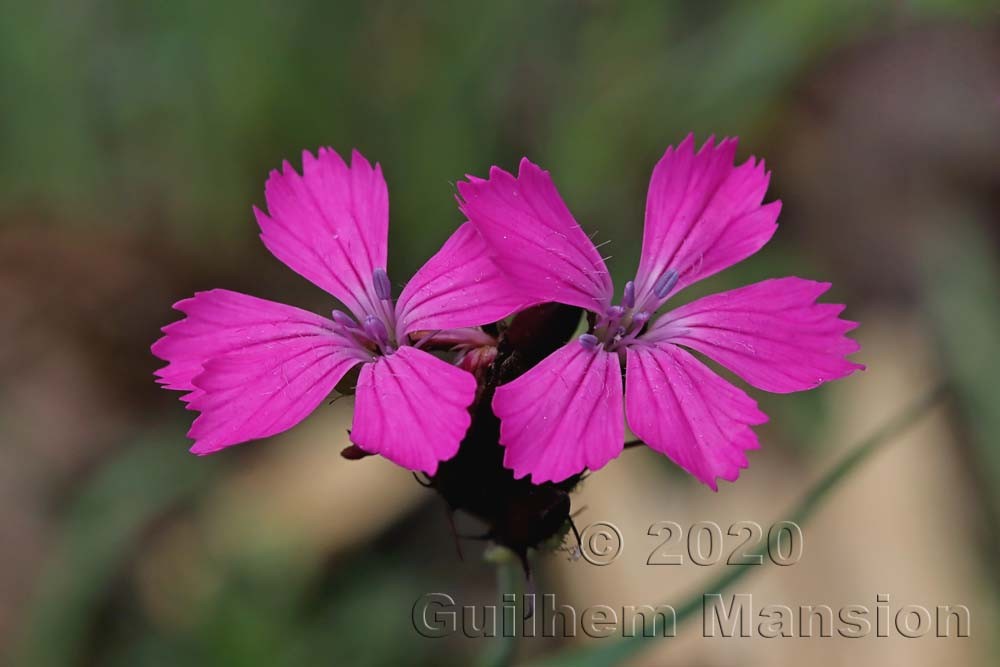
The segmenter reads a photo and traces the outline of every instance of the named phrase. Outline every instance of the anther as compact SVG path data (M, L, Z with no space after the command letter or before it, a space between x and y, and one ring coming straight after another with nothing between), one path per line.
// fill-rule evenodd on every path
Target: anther
M625 284L623 298L623 306L627 309L632 309L635 305L635 285L633 281L629 281Z
M676 270L670 269L665 272L659 277L654 285L654 293L656 297L661 299L667 296L677 283L679 276Z
M597 337L588 333L584 333L579 338L579 342L586 350L591 351L595 349L599 341Z
M641 311L633 317L632 324L633 329L641 329L651 317L651 313L647 311Z
M373 270L373 282L376 295L381 300L386 301L391 299L391 283L385 269L380 267Z
M619 320L623 317L625 310L621 305L616 305L609 308L606 313L606 317L610 320L615 321Z
M334 310L331 315L334 322L339 325L347 329L358 329L358 324L350 316L338 310Z
M384 324L379 318L370 315L365 319L364 328L365 332L371 340L381 347L388 345L388 332Z

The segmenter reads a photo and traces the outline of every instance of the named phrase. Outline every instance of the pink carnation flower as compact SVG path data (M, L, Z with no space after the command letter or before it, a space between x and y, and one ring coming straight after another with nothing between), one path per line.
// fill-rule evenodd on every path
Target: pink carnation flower
M762 203L770 175L754 158L734 168L737 139L709 140L696 154L692 135L676 149L670 147L654 169L648 190L642 251L636 279L625 284L621 301L613 305L614 288L603 258L569 212L547 173L524 158L517 177L494 166L488 180L472 177L459 185L461 209L483 235L498 266L517 287L534 299L578 306L590 312L590 329L515 380L497 388L492 406L501 423L501 444L505 446L504 464L519 478L530 474L533 482L560 481L585 469L597 470L623 451L623 410L635 435L715 490L717 477L733 482L748 464L745 452L760 446L752 427L768 420L752 398L701 363L690 350L706 355L758 389L781 393L810 389L863 367L844 358L860 347L844 335L857 324L838 318L844 306L815 302L831 285L792 277L769 280L703 298L655 317L666 301L687 286L739 262L763 247L775 232L781 202Z
M254 208L264 244L280 261L341 301L353 316L334 310L330 319L290 306L222 289L201 292L174 305L188 317L164 327L164 336L152 346L153 354L170 363L156 373L166 388L188 392L182 399L199 414L189 431L194 453L204 454L287 430L309 415L352 367L363 363L357 384L351 441L368 453L378 453L406 468L433 474L439 462L454 456L470 422L468 408L475 398L476 382L471 374L412 345L410 332L470 327L495 321L513 312L520 304L489 258L482 238L470 223L463 224L406 286L394 304L387 272L388 192L381 170L355 151L349 167L333 149L320 149L317 158L304 151L302 177L286 161L281 172L273 171L266 184L267 214Z

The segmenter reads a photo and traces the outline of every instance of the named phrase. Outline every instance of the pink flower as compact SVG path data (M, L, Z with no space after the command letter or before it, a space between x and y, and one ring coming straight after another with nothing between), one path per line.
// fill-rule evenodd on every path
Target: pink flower
M205 291L174 305L188 317L163 328L165 335L152 346L153 354L170 363L157 372L161 385L184 392L188 408L200 412L188 434L195 442L191 451L201 455L289 429L313 411L351 368L361 363L351 441L369 453L378 453L406 468L433 474L439 462L454 455L468 427L477 384L472 375L412 345L410 332L475 326L495 321L516 310L520 303L498 274L477 231L465 222L406 286L394 304L387 271L388 192L380 169L355 151L349 167L333 149L320 149L317 158L304 151L302 177L286 161L281 172L273 171L266 184L267 214L254 208L264 244L282 262L341 301L354 316L336 310L327 318L289 306L226 290Z
M524 158L516 177L494 166L488 180L473 177L459 185L461 209L482 234L502 272L531 298L574 305L590 311L590 329L514 381L497 388L492 406L501 423L501 444L506 447L504 463L520 478L530 474L534 483L562 480L587 468L595 471L623 450L623 408L630 428L639 438L715 490L717 477L733 482L748 464L745 451L760 446L752 427L768 420L752 398L706 367L689 350L708 356L757 388L780 393L810 389L863 367L844 358L860 347L844 335L857 324L837 318L844 306L814 302L831 285L791 277L769 280L700 299L655 318L655 313L675 293L750 256L768 242L775 230L780 201L762 205L770 174L753 158L734 168L737 140L728 138L716 145L711 139L696 153L691 135L676 150L670 147L654 169L648 191L642 252L636 279L625 284L621 301L613 305L614 288L603 259L563 202L547 173Z

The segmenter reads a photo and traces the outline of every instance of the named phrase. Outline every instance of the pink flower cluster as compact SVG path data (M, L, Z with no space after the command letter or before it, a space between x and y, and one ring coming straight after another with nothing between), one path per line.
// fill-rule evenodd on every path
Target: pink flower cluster
M708 368L692 351L715 361L758 389L782 393L809 389L863 367L846 359L859 345L844 335L857 325L838 317L844 306L815 302L830 285L792 277L769 280L696 300L658 314L668 300L685 287L741 261L764 246L775 231L780 202L763 203L770 175L753 159L734 167L736 140L709 141L698 151L691 136L667 152L653 170L647 200L642 251L635 279L626 283L618 300L603 258L568 210L546 171L524 159L516 176L494 167L486 180L470 176L458 186L460 208L467 220L396 296L387 273L388 192L381 170L354 151L349 165L331 148L303 154L302 175L286 162L266 183L267 212L255 210L264 244L280 261L339 300L345 308L325 317L289 306L222 289L200 292L174 306L187 317L166 326L151 350L168 364L156 373L165 388L182 391L188 408L199 413L190 430L194 453L204 454L287 430L308 416L355 366L359 366L351 441L364 452L381 455L406 468L434 475L440 462L454 457L467 431L483 374L471 372L496 357L488 348L493 336L482 330L529 306L552 301L586 310L587 330L514 380L496 388L491 408L500 420L505 465L518 479L530 474L533 483L558 482L583 471L599 469L623 451L625 418L636 436L714 489L718 478L735 480L759 442L751 427L767 420L751 397ZM458 354L449 361L426 350L428 341L447 344Z

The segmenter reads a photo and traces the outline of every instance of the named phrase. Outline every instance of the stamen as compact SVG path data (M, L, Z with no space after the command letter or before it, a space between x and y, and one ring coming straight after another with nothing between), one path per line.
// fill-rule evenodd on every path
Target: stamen
M348 315L338 310L334 310L331 315L334 322L339 325L347 329L353 330L359 328L359 327L355 320Z
M651 313L647 311L641 311L633 317L632 324L632 328L637 331L643 327L647 323L651 316Z
M626 309L632 309L635 305L635 285L633 281L628 281L624 286L623 304Z
M388 343L388 332L383 322L375 316L369 315L366 319L364 325L364 329L369 338L380 347L385 347Z
M599 341L597 337L588 333L584 333L579 338L579 342L586 350L591 351L595 349Z
M373 270L373 282L376 295L380 300L387 301L391 299L391 284L385 269L380 267Z
M679 279L679 275L677 271L670 269L663 273L654 285L654 293L656 297L661 299L667 296L674 287Z
M609 308L606 313L606 317L611 321L615 321L619 320L623 317L625 310L621 305L616 305Z

